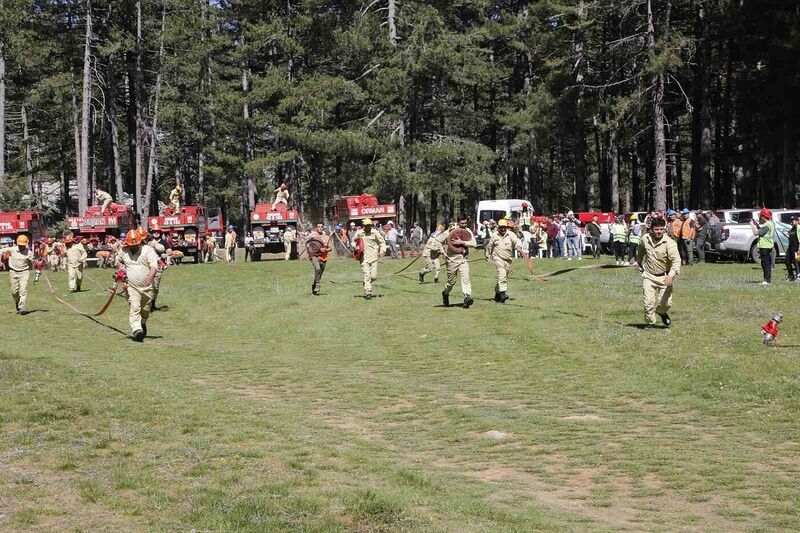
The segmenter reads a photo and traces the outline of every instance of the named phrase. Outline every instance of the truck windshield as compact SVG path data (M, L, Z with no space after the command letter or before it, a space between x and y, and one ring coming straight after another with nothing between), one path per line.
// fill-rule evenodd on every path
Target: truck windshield
M503 218L507 215L506 211L500 210L494 210L490 211L481 211L479 217L479 221L482 223L486 222L491 219L497 221Z
M753 218L753 211L744 211L743 212L735 213L732 216L733 220L738 223L749 223Z

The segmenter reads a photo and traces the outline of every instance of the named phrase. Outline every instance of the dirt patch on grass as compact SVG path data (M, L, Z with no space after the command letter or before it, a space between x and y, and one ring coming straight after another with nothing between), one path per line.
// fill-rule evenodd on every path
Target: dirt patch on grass
M604 422L609 419L596 415L592 414L586 414L584 415L573 415L562 417L561 416L561 420L570 421L575 421L598 422Z
M603 468L588 468L546 480L534 474L503 465L493 465L484 469L462 472L467 476L495 486L490 500L502 502L524 494L546 507L583 516L604 524L623 529L649 529L648 523L677 524L676 520L691 516L696 523L687 528L697 530L741 530L748 522L733 522L715 513L713 509L723 507L713 499L703 503L693 502L679 494L662 489L662 484L656 475L650 474L639 480L618 475ZM646 489L645 496L637 485Z

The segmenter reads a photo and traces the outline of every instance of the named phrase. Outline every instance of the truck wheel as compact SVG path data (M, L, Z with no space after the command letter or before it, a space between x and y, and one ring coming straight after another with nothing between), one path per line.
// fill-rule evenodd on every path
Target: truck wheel
M253 250L251 253L251 260L255 262L256 261L261 261L261 252L259 251Z
M760 265L760 258L757 246L755 242L751 245L749 257L752 261L758 265ZM747 259L746 257L745 261L745 263Z

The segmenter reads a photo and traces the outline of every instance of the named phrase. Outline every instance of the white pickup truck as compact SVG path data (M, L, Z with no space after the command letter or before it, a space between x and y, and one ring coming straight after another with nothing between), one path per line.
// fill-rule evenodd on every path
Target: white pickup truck
M717 215L721 222L718 226L712 229L712 233L718 233L718 243L712 238L709 251L724 256L760 262L756 243L758 238L754 235L749 220L757 219L759 210L754 208L745 210L728 210L718 211ZM800 216L800 210L779 209L773 211L773 220L775 224L775 256L783 256L789 243L786 234L791 227L791 217Z

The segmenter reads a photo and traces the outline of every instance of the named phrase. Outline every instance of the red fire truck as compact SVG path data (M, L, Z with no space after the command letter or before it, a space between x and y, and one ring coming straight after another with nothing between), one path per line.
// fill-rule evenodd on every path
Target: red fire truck
M148 231L160 230L164 236L164 243L173 250L181 251L185 257L192 257L197 264L202 261L205 240L209 230L213 232L223 232L223 222L221 213L219 209L211 209L207 211L203 206L183 206L176 210L169 207L164 209L163 215L153 216L148 217Z
M378 200L374 195L367 194L363 194L359 196L347 196L335 198L332 211L333 218L336 223L346 223L352 220L357 223L364 218L368 218L376 220L382 223L387 222L397 216L396 204L380 204Z
M283 235L288 226L292 226L296 230L300 220L298 211L291 209L285 204L277 204L274 211L272 204L257 204L250 215L250 220L254 242L252 255L253 261L260 261L262 253L284 253ZM298 259L297 243L293 241L290 259Z
M102 213L102 207L98 205L88 207L82 217L67 217L67 229L72 232L74 237L88 239L91 245L87 247L88 258L87 263L97 263L96 252L102 250L109 251L108 238L112 236L118 237L135 227L135 218L132 208L121 204L111 203L106 214Z
M0 244L4 245L11 245L15 242L17 237L24 234L33 242L38 242L41 237L45 236L46 230L42 215L39 211L34 210L32 211L20 211L4 212L0 213Z

